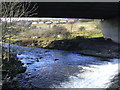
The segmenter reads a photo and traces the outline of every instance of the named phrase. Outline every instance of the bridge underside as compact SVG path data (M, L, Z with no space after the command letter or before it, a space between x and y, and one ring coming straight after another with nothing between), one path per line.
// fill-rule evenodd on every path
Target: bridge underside
M37 15L31 17L44 17L61 18L80 18L95 19L104 19L104 21L102 20L101 25L104 36L106 39L109 38L113 40L115 42L120 43L120 39L119 41L120 36L120 32L119 27L120 27L118 23L120 23L119 12L120 3L118 2L39 2L38 1L37 6L38 4Z
M31 16L34 17L46 17L61 18L84 18L95 19L99 19L110 18L120 16L118 15L119 11L119 2L38 2L37 4L38 8L36 12L37 12L37 15ZM32 4L34 4L33 2ZM32 8L32 5L31 6Z

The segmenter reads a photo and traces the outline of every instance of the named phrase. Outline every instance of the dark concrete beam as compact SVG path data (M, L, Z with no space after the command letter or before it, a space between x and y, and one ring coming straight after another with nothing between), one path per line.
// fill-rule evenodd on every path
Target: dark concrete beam
M37 15L31 16L34 17L46 17L61 18L83 18L98 19L111 18L119 16L118 13L119 15L119 2L37 2L37 4L38 8L36 12L37 12ZM32 4L34 4L33 2Z

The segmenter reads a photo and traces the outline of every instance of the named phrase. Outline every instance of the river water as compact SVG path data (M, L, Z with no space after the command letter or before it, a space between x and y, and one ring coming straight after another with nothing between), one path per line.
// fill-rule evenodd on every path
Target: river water
M85 56L68 51L56 50L52 50L39 48L31 47L27 47L15 45L11 45L11 51L15 53L17 53L17 57L21 60L24 65L23 66L27 67L27 69L25 73L19 74L17 76L15 80L16 80L16 86L20 88L44 88L108 88L111 83L111 78L112 80L114 76L118 74L118 66L120 59L109 59L94 57L89 56Z

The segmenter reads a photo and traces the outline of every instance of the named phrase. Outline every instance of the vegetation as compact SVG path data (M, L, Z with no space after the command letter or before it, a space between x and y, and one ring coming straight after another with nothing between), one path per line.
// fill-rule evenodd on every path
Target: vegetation
M22 65L20 61L19 62L15 55L11 53L10 49L11 39L12 37L17 35L17 34L21 32L19 28L18 30L18 26L16 29L16 22L11 20L13 19L11 18L15 17L19 18L23 16L27 16L35 14L37 14L33 12L36 10L35 5L33 7L29 12L29 9L30 3L26 2L1 2L0 4L1 6L0 11L1 11L0 15L4 21L2 20L0 20L0 25L2 28L2 36L0 41L2 41L2 46L0 48L2 48L2 69L3 79L4 83L2 84L5 84L12 78L17 74L20 73L25 72L26 68L24 67L22 67ZM7 53L4 49L4 43L7 42L8 44L8 50Z
M77 22L73 24L72 32L70 28L71 26L72 25L68 23L60 24L51 24L51 28L47 27L47 24L31 24L31 28L25 31L18 33L16 36L12 37L11 42L15 44L34 47L39 47L53 49L69 50L76 51L81 54L88 55L96 56L101 57L114 58L118 58L119 56L117 52L115 52L119 49L117 47L118 45L108 40L107 42L103 37L103 35L101 31L99 25L99 21L97 20L93 20L95 21L85 22ZM110 47L108 47L108 44L113 47L113 46L117 46L114 49ZM110 52L110 51L112 51L111 55Z
M51 43L52 41L57 40L72 39L78 37L76 36L81 36L85 38L90 38L103 37L102 33L98 27L97 25L99 24L97 20L96 21L86 22L77 22L73 23L72 22L73 26L71 31L71 23L55 24L51 24L51 28L47 27L49 25L45 24L32 24L30 25L29 23L29 30L28 27L26 27L27 29L23 31L20 32L16 35L11 38L11 42L15 44L20 44L21 41L23 43L20 45L24 45L23 41L24 42L34 41L34 42L34 46L32 43L32 45L29 45L25 44L28 46L32 46L45 47ZM25 26L16 26L16 28L22 29Z
M15 54L10 54L10 58L9 56L10 60L8 59L7 55L8 53L3 52L2 57L2 76L3 84L6 84L6 82L10 82L15 76L16 74L25 72L26 71L26 67L23 67L21 61L20 62Z
M118 58L118 53L116 52L118 48L111 49L113 48L109 47L108 46L108 42L112 47L115 46L117 47L118 45L113 43L112 41L106 41L103 37L103 35L99 27L99 21L92 21L90 22L77 22L72 25L77 25L71 30L73 31L69 30L69 27L71 27L71 24L67 23L61 24L51 24L52 27L50 29L46 24L46 28L45 29L45 24L40 24L31 25L31 27L35 26L37 28L33 29L29 29L28 31L21 32L17 35L11 38L12 42L11 40L12 43L25 46L38 47L53 49L69 50L76 51L81 54L88 55L96 56L100 57L113 58ZM110 49L113 53L110 54L110 50L109 52ZM77 30L74 30L75 27L77 27ZM43 25L43 27L41 26Z

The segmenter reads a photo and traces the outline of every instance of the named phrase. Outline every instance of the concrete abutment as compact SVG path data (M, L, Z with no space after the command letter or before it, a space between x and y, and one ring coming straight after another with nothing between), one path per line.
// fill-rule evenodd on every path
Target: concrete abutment
M101 28L105 39L110 39L115 42L118 43L120 43L120 17L116 17L118 18L114 18L106 19L102 20L100 26L101 24Z

